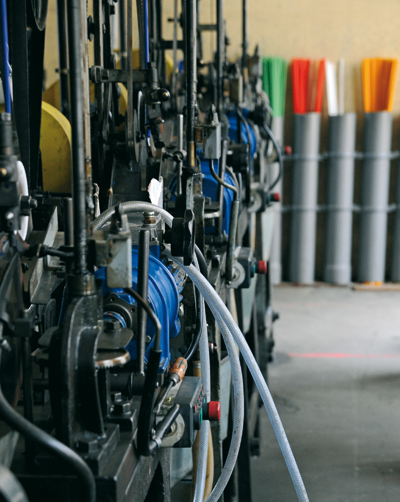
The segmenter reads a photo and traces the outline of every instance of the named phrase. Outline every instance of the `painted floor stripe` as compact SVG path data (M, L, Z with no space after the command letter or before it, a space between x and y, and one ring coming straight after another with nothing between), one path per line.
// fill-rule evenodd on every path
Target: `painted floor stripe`
M340 359L366 359L389 358L400 358L400 354L362 354L340 353L289 353L288 356L295 358L295 357L300 358L317 358Z

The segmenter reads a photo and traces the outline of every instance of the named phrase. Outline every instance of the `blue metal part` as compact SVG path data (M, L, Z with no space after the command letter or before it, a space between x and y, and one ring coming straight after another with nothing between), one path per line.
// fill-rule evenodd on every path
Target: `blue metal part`
M236 112L233 110L227 113L229 124L228 136L232 140L237 143L237 136L238 121ZM254 130L250 124L248 124L250 135L251 157L252 159L256 153L257 147L257 143L256 136ZM246 128L244 123L242 121L241 126L241 138L243 143L249 143L249 140ZM246 119L248 115L249 111L246 109L242 109L242 113L244 118Z
M179 304L181 299L180 292L182 288L178 270L172 271L160 261L160 251L159 246L150 246L148 289L148 300L151 307L160 321L162 327L160 348L162 352L159 373L166 371L170 358L169 339L175 337L180 329L180 322L178 316ZM136 306L136 302L130 295L125 293L123 289L107 288L106 283L106 268L104 267L96 271L96 277L102 280L103 297L111 292L130 305ZM132 288L137 292L138 272L138 251L137 246L132 247ZM149 341L146 345L145 359L147 363L150 347L154 345L155 327L151 320L147 317L146 336ZM104 313L104 319L117 319L123 327L127 327L124 318L116 312L110 310ZM132 361L136 360L137 356L136 340L132 340L126 347L130 354Z
M209 165L209 159L201 159L201 170L203 174L203 195L210 198L213 201L217 201L218 183L213 177L210 172ZM225 188L224 191L223 214L223 219L222 230L229 234L229 230L231 207L234 194L233 191ZM225 173L225 182L231 185L235 184L231 176L227 173ZM219 161L214 159L213 163L214 169L218 175L219 173ZM209 227L206 227L206 234L214 233L215 230Z

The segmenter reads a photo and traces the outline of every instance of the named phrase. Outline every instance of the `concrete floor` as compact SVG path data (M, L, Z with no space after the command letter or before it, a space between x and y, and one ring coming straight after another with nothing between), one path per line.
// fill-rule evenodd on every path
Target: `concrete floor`
M275 289L274 305L281 317L275 325L276 359L269 369L269 384L305 483L311 502L398 502L400 498L400 292L357 292L344 288L327 287L313 288L282 286ZM252 460L253 501L288 502L297 500L291 481L265 411L262 416L262 457Z

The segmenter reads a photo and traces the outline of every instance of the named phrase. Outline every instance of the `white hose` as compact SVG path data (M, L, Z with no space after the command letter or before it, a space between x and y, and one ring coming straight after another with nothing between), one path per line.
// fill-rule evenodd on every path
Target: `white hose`
M300 473L278 413L267 385L254 357L244 337L226 306L209 283L204 278L193 266L184 267L176 258L170 258L178 264L183 267L203 296L216 319L223 335L232 364L235 360L233 353L237 356L236 349L230 353L228 345L231 335L233 336L253 377L261 396L268 414L294 485L298 498L300 502L310 502ZM125 211L153 211L159 213L166 223L171 227L173 218L168 212L163 209L148 203L132 201L120 204ZM98 229L110 219L111 215L115 212L115 208L110 208L95 220L93 226L94 230ZM207 502L212 502L219 499L213 497L217 487L222 478L222 474ZM229 452L231 451L236 431L234 422L233 435ZM235 388L235 404L237 398ZM228 456L225 467L228 463L229 453ZM222 490L226 487L227 480ZM234 371L232 366L232 376ZM235 412L234 421L236 416Z
M207 461L209 444L210 428L210 423L208 420L202 422L200 431L197 469L196 476L196 484L193 502L203 502L205 490L207 470ZM210 401L211 388L210 369L210 364L207 327L205 311L204 298L201 296L200 305L200 312L202 324L202 331L199 344L201 368L201 378L203 390L206 396L206 402Z
M210 423L208 420L204 420L201 425L200 434L199 446L198 453L198 460L196 478L196 482L195 491L194 495L193 502L203 502L204 496L206 479L207 469L208 445L209 434L210 428Z
M230 360L232 373L234 396L233 428L231 441L227 457L219 478L206 502L215 502L219 500L231 476L235 466L240 448L243 430L244 420L244 394L242 372L240 362L236 345L231 334L217 312L218 317L217 321L220 327L222 336L223 336ZM203 473L204 466L200 464L204 461L206 469L207 463L207 457L201 457L199 447L199 455L197 477L199 474L199 469ZM209 361L208 337L205 337L200 348L201 352L207 350L208 360ZM204 303L204 297L202 294L202 305L203 327L206 326ZM186 271L187 267L184 267L181 262L167 253L168 257L176 263ZM202 494L200 499L194 499L194 502L203 502L204 496L204 486L198 492ZM195 265L198 259L194 255ZM195 496L197 491L197 482L196 487ZM202 376L203 374L203 365L202 367ZM200 443L202 438L200 435ZM196 481L200 478L196 477Z
M287 466L300 502L309 502L308 496L300 473L274 402L267 385L250 348L228 309L212 287L204 278L193 266L183 268L204 297L209 307L212 311L218 323L222 322L229 330L233 336L238 346L251 373L262 398ZM211 502L212 493L207 502ZM171 258L177 263L179 263L177 259Z
M24 167L21 161L17 161L17 171L18 177L17 186L18 194L21 196L28 196L29 194L27 179L26 172ZM25 240L27 235L29 219L29 216L21 216L20 220L21 224L21 228L18 232L22 240Z

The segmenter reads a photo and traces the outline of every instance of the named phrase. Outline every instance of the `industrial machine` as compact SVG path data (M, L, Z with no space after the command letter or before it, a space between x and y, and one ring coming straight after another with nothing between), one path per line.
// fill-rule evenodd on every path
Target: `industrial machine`
M217 25L201 24L196 0L175 1L172 40L164 39L163 0L129 0L93 0L89 7L81 0L57 0L57 31L59 53L59 80L43 93L43 62L47 12L47 0L1 0L1 72L5 110L0 115L0 497L4 501L113 502L174 500L174 486L191 475L193 500L251 500L250 457L259 454L258 412L263 403L274 409L265 381L273 347L273 323L278 316L273 310L268 261L276 196L269 166L271 155L281 160L281 150L269 129L271 114L267 97L261 90L260 54L248 55L246 5L243 1L243 56L239 62L227 61L223 0L216 0ZM205 63L202 52L202 33L216 31L215 59ZM282 436L282 429L275 409L271 419ZM290 447L283 452L292 461ZM139 49L132 42L138 35Z

